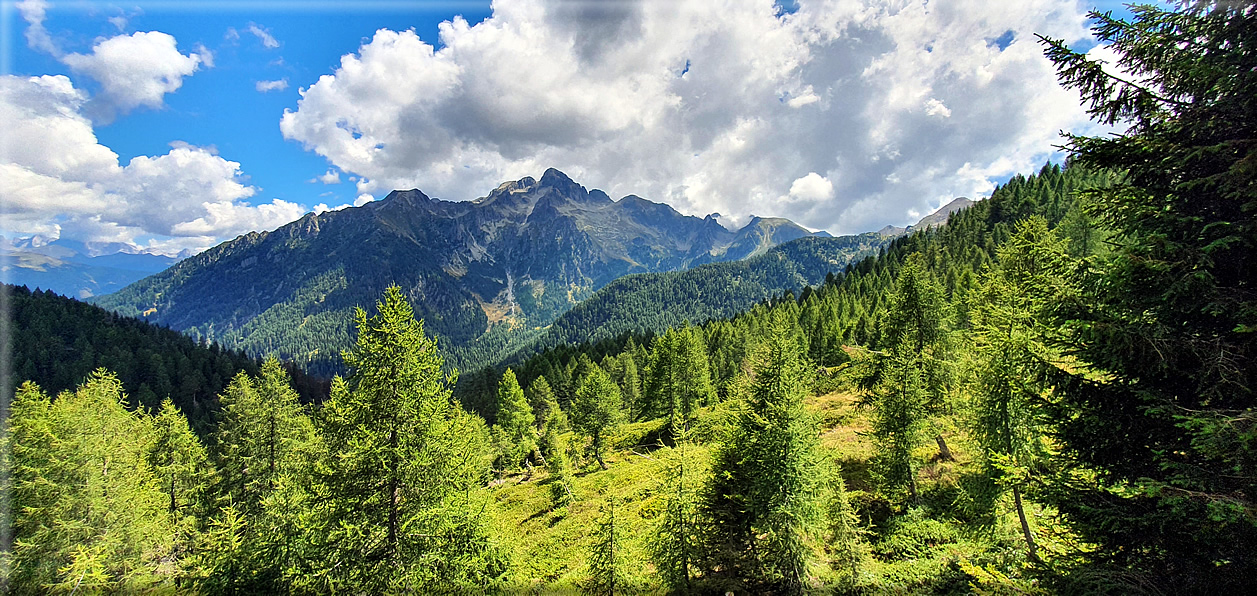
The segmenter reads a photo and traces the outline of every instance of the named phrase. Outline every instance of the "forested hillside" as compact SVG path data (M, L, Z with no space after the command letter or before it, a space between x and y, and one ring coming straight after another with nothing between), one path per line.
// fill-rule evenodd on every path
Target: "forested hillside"
M5 286L10 317L8 342L11 347L12 377L16 382L33 381L54 395L74 388L96 369L103 368L114 372L129 397L128 407L156 411L167 396L189 418L194 429L203 432L212 428L220 394L238 372L257 373L259 361L237 351L225 350L215 344L203 345L177 332L130 318L46 291L32 291L23 286ZM323 383L307 378L301 371L289 366L289 372L296 375L298 387L305 401L312 401L327 393Z
M781 294L732 317L550 349L501 371L483 371L460 389L402 287L389 285L373 309L353 314L355 340L324 404L302 404L277 360L230 380L214 430L201 440L170 401L154 412L127 409L125 392L111 372L92 373L76 390L53 397L32 382L19 387L7 422L14 535L3 580L18 591L283 593L1064 594L1246 594L1257 574L1257 304L1252 289L1257 282L1257 144L1257 6L1201 3L1171 11L1139 7L1133 25L1094 13L1099 35L1150 88L1119 80L1057 40L1042 40L1065 85L1078 89L1098 121L1131 126L1125 135L1067 138L1070 160L1012 180L937 228L918 230L813 287Z
M834 238L806 237L777 246L756 257L734 262L709 264L678 272L632 275L615 280L556 319L534 344L542 346L598 341L629 333L658 332L685 322L701 323L713 319L729 317L763 300L787 290L799 290L806 286L818 284L834 271L841 271L847 264L877 251L889 240L875 233Z

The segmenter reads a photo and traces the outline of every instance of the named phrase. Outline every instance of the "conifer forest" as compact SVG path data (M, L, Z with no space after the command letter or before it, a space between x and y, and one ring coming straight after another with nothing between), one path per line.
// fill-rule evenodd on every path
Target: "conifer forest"
M1134 9L1130 20L1095 13L1095 34L1117 54L1125 79L1054 38L1038 38L1063 87L1076 91L1094 120L1122 133L1061 138L1067 161L1018 176L935 227L916 228L830 272L823 282L780 292L736 312L692 305L680 280L617 311L614 292L562 323L563 339L458 371L403 289L394 284L343 324L352 339L331 379L316 378L274 356L259 358L47 293L9 286L12 400L3 427L4 537L0 581L10 593L369 594L1241 594L1257 582L1257 4L1193 1ZM658 326L627 324L625 311L651 318Z

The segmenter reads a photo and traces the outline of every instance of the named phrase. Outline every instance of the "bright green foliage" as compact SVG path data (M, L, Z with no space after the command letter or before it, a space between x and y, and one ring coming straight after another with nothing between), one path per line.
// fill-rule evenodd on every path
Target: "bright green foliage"
M608 373L620 388L624 403L624 409L630 419L636 419L636 414L644 405L642 401L642 385L636 362L626 345L626 349L617 356L607 355L601 360L601 365Z
M571 422L574 429L591 440L591 448L595 458L603 468L607 467L602 457L609 437L624 420L623 403L619 388L599 366L592 366L582 380L572 405Z
M928 392L920 368L909 355L893 352L877 361L879 380L868 397L874 405L872 425L872 436L877 452L875 468L883 486L891 490L908 488L910 499L915 502L918 498L916 473L921 461L914 451L926 440L926 427Z
M311 469L317 460L320 444L311 420L305 413L289 383L289 376L276 359L270 358L263 364L259 378L252 378L242 373L235 378L224 393L216 449L220 473L220 504L225 507L212 522L222 531L232 527L232 548L207 546L201 550L197 573L202 591L217 593L245 591L262 592L283 591L308 544L303 533L311 504L308 488ZM253 561L246 567L241 567L241 560Z
M276 359L270 358L264 363L259 377L255 379L242 373L235 378L221 397L222 411L217 438L217 454L222 472L222 497L234 505L246 516L258 511L263 501L278 489L286 477L300 474L314 457L315 430L289 383L289 377Z
M617 525L615 499L610 499L604 509L606 513L593 530L594 540L589 555L590 580L587 587L588 591L594 594L612 596L618 593L631 593L635 572L630 567L631 558L627 551L624 524Z
M682 328L669 330L654 343L649 364L641 414L643 418L667 417L672 426L686 425L694 418L697 408L714 403L715 392L712 384L706 346L701 329L686 325Z
M111 374L98 369L74 393L62 392L54 402L32 383L22 384L13 400L9 423L12 450L11 495L13 542L8 585L18 592L68 591L95 592L118 591L139 592L163 583L171 583L177 570L168 562L176 551L174 517L169 510L168 499L147 461L153 432L144 416L126 411L121 383Z
M855 508L851 502L842 476L836 473L832 477L828 507L828 516L829 526L825 542L825 548L830 565L835 574L834 587L851 591L860 583L860 569L866 562L869 552L868 544L864 540L864 532L860 526L860 520Z
M1053 410L1068 470L1045 496L1083 537L1099 546L1095 557L1147 575L1151 583L1190 592L1236 593L1251 590L1257 567L1257 364L1257 173L1257 11L1253 2L1183 1L1176 9L1138 6L1130 23L1105 14L1092 14L1094 35L1118 57L1117 65L1131 75L1119 76L1060 41L1044 40L1064 85L1078 89L1095 119L1129 128L1127 134L1067 138L1073 162L1123 172L1121 183L1090 195L1091 214L1114 233L1115 252L1082 277L1083 300L1062 304L1062 319L1073 333L1068 350L1089 366L1058 380L1060 407Z
M399 287L389 287L372 318L359 308L355 317L358 330L357 346L343 355L351 374L348 381L337 379L321 417L329 454L318 488L324 518L321 533L326 551L310 577L319 590L351 589L372 592L455 590L490 586L505 573L505 561L490 537L481 481L489 464L485 423L461 410L452 401L435 342L426 336Z
M679 428L668 471L669 477L665 487L667 502L662 518L650 544L650 551L661 581L665 588L674 593L684 594L690 592L694 565L700 549L698 529L698 491L705 474L692 454L690 432Z
M503 375L498 387L497 398L497 425L501 430L505 439L500 457L504 468L509 469L517 467L532 454L537 445L537 435L533 425L533 412L516 378L514 371L508 368Z
M558 402L549 383L544 375L540 375L529 384L526 394L529 405L533 413L535 428L543 429L550 415L551 410L559 410Z
M1043 219L1034 217L1018 225L1016 232L999 252L999 264L987 274L974 308L972 336L976 358L972 370L972 435L981 449L988 475L1000 488L1011 488L1031 559L1037 559L1036 545L1022 503L1025 480L1046 460L1047 452L1044 440L1047 430L1042 410L1049 387L1047 372L1061 358L1045 344L1050 335L1046 311L1049 301L1068 294L1064 285L1065 250Z
M890 488L908 487L911 499L915 502L918 496L916 482L917 462L913 453L923 440L929 413L941 409L944 401L947 370L942 353L946 336L945 325L946 307L942 291L926 267L924 257L918 252L907 258L897 277L880 330L884 351L876 358L874 375L866 382L873 387L869 398L874 408L873 433L878 450L877 465L884 480Z
M147 461L163 492L168 498L168 509L177 526L177 542L188 543L194 535L197 520L203 516L208 503L208 491L214 471L209 461L206 449L190 428L186 418L168 398L162 403L160 411L150 419L152 432L147 450Z
M820 450L815 419L804 409L803 401L809 390L809 372L788 321L779 315L753 360L751 393L727 439L715 448L711 482L704 490L702 508L706 523L702 568L712 588L799 593L808 585L826 525L825 513L831 466Z

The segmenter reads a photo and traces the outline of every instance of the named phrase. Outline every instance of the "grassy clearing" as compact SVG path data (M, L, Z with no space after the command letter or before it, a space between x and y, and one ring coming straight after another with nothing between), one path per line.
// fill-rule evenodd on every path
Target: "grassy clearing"
M942 420L935 429L943 434L955 459L939 462L936 442L929 441L916 453L923 463L918 478L922 494L920 505L892 501L878 491L871 463L874 452L867 409L858 408L859 396L841 391L809 398L806 405L818 417L822 444L841 468L849 494L868 530L870 555L862 566L860 583L868 590L890 593L967 593L974 576L990 570L1003 573L1018 567L1021 556L1015 519L1002 514L977 524L957 508L963 500L965 476L974 472L974 449L959 426ZM657 420L625 425L615 437L605 458L609 467L604 471L590 457L578 465L572 488L577 501L565 507L553 507L548 473L543 469L506 476L494 489L500 525L516 538L517 585L523 593L577 593L586 582L593 529L610 500L615 500L617 524L623 524L630 561L641 582L635 589L646 593L661 591L645 549L665 506L664 484L674 448L659 442L665 423ZM705 414L695 433L700 442L688 448L698 461L709 461L716 430L712 422L729 414L719 407Z

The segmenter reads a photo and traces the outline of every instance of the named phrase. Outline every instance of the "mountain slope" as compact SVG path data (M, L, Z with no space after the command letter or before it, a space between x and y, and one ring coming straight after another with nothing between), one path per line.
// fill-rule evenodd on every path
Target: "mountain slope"
M566 343L594 342L626 333L660 332L688 321L695 324L710 320L730 317L786 290L798 291L802 287L821 283L830 272L841 272L849 263L875 253L891 239L873 232L855 236L801 238L769 249L758 256L741 261L707 264L684 271L626 276L612 282L561 316L535 341L534 349Z
M433 199L418 190L394 191L382 200L361 207L307 215L272 232L248 234L204 252L95 302L122 314L136 316L256 354L275 353L322 372L339 366L339 350L348 346L353 308L371 306L389 284L399 284L432 334L437 334L459 367L494 357L611 281L628 274L677 270L699 264L740 258L808 232L785 220L756 220L737 233L726 229L713 218L685 217L668 206L629 196L615 202L602 191L586 189L552 168L538 180L528 177L502 184L486 196L473 201L453 202ZM476 339L488 336L472 350L466 348Z

